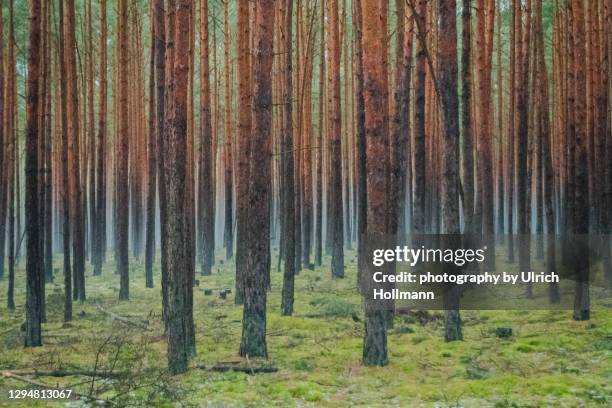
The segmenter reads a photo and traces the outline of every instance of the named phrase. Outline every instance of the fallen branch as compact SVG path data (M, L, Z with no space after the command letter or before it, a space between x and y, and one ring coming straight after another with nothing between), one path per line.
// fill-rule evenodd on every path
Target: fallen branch
M52 390L62 390L62 388L56 387L21 376L9 371L2 371L1 376L5 378L9 378L30 384L40 388ZM95 401L103 405L112 405L112 402L99 398L99 397L82 394L72 390L72 394L76 397L82 398L91 401Z
M97 304L96 303L96 307L102 312L108 315L113 319L125 324L137 327L141 329L149 331L151 330L148 326L148 324L137 322L132 321L128 319L127 318L116 314L103 308L101 305Z
M14 370L10 371L11 374L16 375L25 375L37 377L59 377L82 376L90 377L111 378L118 378L122 376L122 373L105 372L101 372L89 370L69 370L58 369L54 370L46 371L32 370L29 371L25 370Z
M270 366L252 367L248 367L233 365L217 364L213 366L198 365L197 368L202 370L220 372L228 372L232 371L237 372L242 372L250 375L254 375L260 373L273 373L278 371L278 368Z

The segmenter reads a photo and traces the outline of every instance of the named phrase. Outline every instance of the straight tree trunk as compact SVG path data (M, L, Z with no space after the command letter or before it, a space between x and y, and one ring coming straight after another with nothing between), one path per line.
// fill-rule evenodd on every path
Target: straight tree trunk
M237 141L239 153L237 159L237 173L236 222L237 226L236 247L236 285L235 304L242 304L244 300L244 280L246 264L245 256L247 247L246 234L248 219L248 208L249 164L250 152L251 110L252 88L250 78L251 72L249 53L250 53L249 6L248 1L238 1L237 37L238 75L239 100L238 119L238 130Z
M388 187L389 165L388 154L389 150L388 119L385 114L388 110L385 87L386 82L383 77L387 74L385 65L381 58L382 53L386 51L384 47L387 28L378 19L364 18L362 22L362 35L365 115L366 158L367 213L366 230L367 241L383 239L388 232L387 228L389 213ZM387 351L386 312L375 305L370 293L364 293L365 307L365 325L362 363L368 366L385 366L388 362ZM361 16L373 16L382 14L380 3L376 0L361 0ZM369 282L373 276L364 276L364 282ZM370 268L366 268L370 275L374 271Z
M324 114L325 116L325 103L326 99L325 94L325 72L326 68L325 47L325 5L321 1L320 8L320 44L319 57L320 55L319 70L319 91L318 132L318 139L316 153L316 193L317 199L316 208L315 231L315 266L322 266L322 261L323 235L322 231L323 221L323 157L324 141L326 140L325 123Z
M249 199L249 220L247 228L248 245L244 300L242 336L239 354L243 356L258 357L267 357L266 326L267 283L269 279L270 258L269 251L270 215L271 143L272 85L271 77L273 52L274 0L255 0L253 72L253 115L250 172Z
M39 228L40 230L40 215L38 206L39 172L38 154L39 134L38 117L41 104L39 90L39 84L41 45L41 0L31 0L29 11L29 31L27 96L26 113L26 148L25 152L26 184L26 222L27 244L26 275L26 310L25 347L34 347L42 345L42 332L41 325L43 297L42 297L40 280L43 279L41 261Z
M282 98L283 104L282 152L284 156L284 186L283 190L284 194L285 213L284 226L285 230L284 235L285 239L284 246L285 265L284 266L281 310L283 315L288 316L293 314L295 266L295 251L294 232L296 212L295 207L293 136L292 105L292 80L293 76L292 57L292 30L293 0L287 0L281 7L283 22L282 20L281 38L283 42L284 54L283 59L284 63L283 72L283 94Z
M167 237L167 268L168 278L166 319L167 323L168 361L169 370L173 375L187 371L189 358L195 354L195 345L192 301L194 271L190 269L191 263L187 257L189 241L185 212L185 201L187 193L186 180L187 146L187 117L189 70L189 50L190 46L189 23L191 18L192 6L191 0L177 0L174 14L175 18L173 76L174 87L173 94L173 101L172 127L166 148L165 173L165 182L167 205L166 231Z
M327 40L329 64L328 75L328 92L329 126L331 150L331 170L330 174L331 180L331 213L327 217L331 217L332 237L332 278L344 278L343 219L342 192L341 127L340 72L340 50L338 20L338 0L331 0L327 2L328 8L328 36Z
M420 32L419 37L417 42L415 74L414 137L414 149L413 153L414 171L414 198L412 222L412 233L417 235L425 233L425 179L426 175L425 150L425 104L426 100L425 87L427 57L426 52L425 35L421 28L424 26L427 9L427 2L424 0L418 0L416 11L415 19L418 19L417 26Z
M128 156L129 142L127 109L119 109L117 144L119 148L117 160L117 201L118 205L116 241L118 258L117 262L120 279L119 300L129 300L129 266L128 253L129 233L128 229L129 211L128 172ZM119 34L118 49L119 53L118 64L119 75L118 96L119 106L127 106L128 98L128 7L127 0L119 0Z
M571 51L574 56L574 81L569 85L574 86L575 106L574 104L575 123L575 199L573 221L573 232L578 241L584 246L588 241L589 225L588 156L588 144L586 128L586 80L584 63L585 59L585 42L584 5L581 0L572 0L573 26L573 42ZM589 257L583 256L576 264L576 286L573 316L575 320L589 320L590 316L589 271Z
M229 13L229 2L224 2L224 54L225 62L224 66L225 90L224 94L225 122L224 133L225 163L224 176L225 188L224 192L225 202L225 215L224 244L226 251L226 260L232 259L233 253L233 174L232 109L231 70L230 59L230 36Z
M149 124L147 144L148 144L148 158L146 212L145 262L145 284L148 289L154 287L153 276L153 268L155 252L155 232L157 171L157 132L161 132L161 128L156 126L155 102L156 44L156 23L159 24L156 18L155 9L155 4L151 4L150 10L151 20L151 45L149 75Z
M69 171L69 141L67 112L68 108L67 99L67 78L65 66L65 53L64 30L60 28L59 33L58 51L60 92L61 116L61 178L62 182L61 195L61 202L63 225L62 231L63 239L63 263L64 285L64 322L68 322L72 320L72 276L70 244L71 234L70 194ZM63 1L59 3L59 27L64 27L64 10Z
M458 191L459 181L459 128L458 124L459 114L457 50L456 9L455 0L438 0L439 28L438 59L439 68L438 75L443 116L442 147L442 198L442 242L446 248L461 248L460 238L459 197ZM445 341L451 341L462 340L461 321L459 309L459 286L446 288L443 300L445 308Z
M106 149L107 115L107 23L106 0L100 0L100 25L101 29L100 38L99 103L99 118L97 138L96 189L96 207L95 234L96 234L94 255L94 275L101 275L102 271L102 265L105 259L106 245Z
M8 161L5 157L8 145L5 124L5 109L7 105L5 100L4 55L4 38L3 15L3 10L0 6L0 170L2 173L0 176L0 281L4 278L5 247L6 225L6 199L8 182L6 164Z
M467 234L474 234L474 167L473 136L471 119L472 93L472 66L471 55L472 51L471 46L471 0L463 0L462 7L462 53L461 55L462 75L462 162L463 178L462 183L463 191L462 198L464 222L464 232Z
M201 237L202 245L202 275L210 275L214 259L214 226L215 222L214 205L215 190L214 177L215 166L214 162L213 141L211 117L210 73L209 60L209 37L208 14L208 0L201 0L200 31L200 90L201 106L200 119L201 123L200 136L200 181L199 185L200 215L202 219Z
M67 88L68 94L68 113L69 117L68 126L71 143L70 142L72 160L71 189L73 213L72 220L73 236L72 240L73 262L73 281L74 289L73 298L82 302L86 299L85 288L85 244L82 184L81 175L80 130L78 87L76 52L75 24L75 9L74 0L66 0L66 16L65 37L66 45L65 54L68 84Z
M528 200L530 196L529 191L531 186L527 183L528 169L529 164L527 151L529 138L528 131L528 114L529 98L527 86L523 84L529 84L530 48L530 4L531 0L527 0L524 16L526 23L522 38L522 45L519 68L520 72L519 77L523 85L519 88L518 95L517 111L518 115L517 138L517 144L518 148L517 155L517 212L519 231L519 266L522 271L530 271L530 214L527 209L530 208ZM527 296L531 296L529 292L531 286L527 286Z

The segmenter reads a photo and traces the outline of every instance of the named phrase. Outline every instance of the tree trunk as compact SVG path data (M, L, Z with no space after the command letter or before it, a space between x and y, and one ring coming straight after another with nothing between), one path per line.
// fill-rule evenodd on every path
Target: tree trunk
M214 259L214 226L215 222L214 211L214 195L214 170L215 172L211 115L210 74L209 59L209 37L208 14L208 0L201 0L200 31L200 88L201 108L200 119L201 123L200 136L200 174L199 193L201 225L202 258L201 275L210 275Z
M242 335L239 354L243 356L258 357L267 357L266 332L266 322L267 284L269 277L269 249L270 215L271 143L271 123L272 101L271 76L273 53L274 2L270 0L257 0L255 4L253 71L253 118L251 150L249 197L249 221L247 228L248 245Z
M585 59L585 34L583 1L577 0L572 0L573 27L573 42L571 50L574 56L574 72L574 82L569 84L574 86L575 144L575 199L573 221L573 232L579 244L584 245L588 244L589 222L588 160L588 144L586 128L586 80L584 63ZM576 279L576 286L573 316L575 320L590 320L589 267L589 261L588 256L579 257L575 265Z
M445 248L461 248L460 231L458 191L459 181L459 156L458 152L459 134L458 120L459 116L457 50L456 11L456 3L452 0L438 0L439 26L438 60L439 68L438 75L440 95L443 116L442 147L442 169L441 173L442 185L442 242ZM445 341L462 340L461 322L459 310L459 301L460 293L458 285L445 289L443 301L445 308Z
M155 253L155 222L157 174L157 132L162 132L162 127L156 127L155 98L156 52L157 47L156 28L156 24L159 24L158 17L156 13L156 4L152 4L150 9L151 19L151 45L149 75L149 124L147 144L148 144L148 158L146 212L145 265L145 284L148 289L154 287L153 276L153 268Z
M70 165L73 171L70 176L71 182L72 209L73 207L72 220L73 236L72 240L73 262L73 283L74 289L73 298L83 302L85 298L85 280L84 276L85 262L84 255L85 242L82 197L80 139L80 126L77 71L75 27L75 9L74 0L66 0L66 15L65 38L66 44L65 55L67 75L68 108L68 128L70 139L69 154L72 158Z
M239 101L238 118L238 147L239 153L237 159L237 191L236 204L237 208L236 215L237 230L236 245L236 285L235 304L242 304L244 300L244 280L246 264L245 256L247 247L246 234L248 219L248 206L249 164L250 153L251 113L252 88L250 78L251 72L249 53L250 55L249 5L247 1L239 1L238 5L237 38L238 72Z
M26 284L26 314L25 347L34 347L42 345L41 327L43 295L40 291L42 275L39 228L40 230L40 215L38 206L39 172L38 154L39 134L38 117L41 104L39 90L39 84L41 45L41 0L31 0L29 11L29 31L27 96L26 115L26 142L25 157L26 179L26 231L27 235Z
M230 59L230 36L229 13L229 2L224 2L224 56L225 60L224 67L224 83L225 87L224 98L225 117L224 140L224 153L225 163L224 176L225 188L224 193L225 203L224 244L226 251L226 260L233 258L233 174L232 109L231 72Z
M331 190L330 194L331 204L331 213L327 217L331 217L332 237L332 278L344 278L343 226L342 185L341 134L340 65L340 50L338 20L338 0L331 0L327 2L328 10L328 56L329 60L328 79L328 91L329 127L331 147Z
M284 167L283 171L284 177L283 189L284 195L285 213L284 226L285 230L284 234L285 240L282 244L284 248L285 264L284 268L281 311L284 316L292 316L294 299L295 253L294 231L296 214L295 207L294 170L292 104L292 80L293 76L292 57L292 28L293 0L288 0L281 7L282 24L281 35L284 50L283 85L283 94L282 98L283 104L282 153L284 157Z
M189 49L190 45L189 24L191 18L192 4L191 0L177 0L174 13L168 8L168 13L173 13L175 18L174 47L174 57L172 73L174 86L173 93L173 102L172 127L167 139L165 167L165 181L167 213L166 221L167 247L167 309L166 314L168 349L168 366L171 373L176 374L187 371L189 358L195 354L195 345L192 300L194 271L190 269L191 264L187 256L189 240L185 214L186 209L185 202L187 193L186 182L187 146L187 116L189 69Z
M127 109L119 109L117 143L118 148L117 167L117 195L116 199L118 204L116 242L118 259L117 264L120 277L120 283L119 300L129 300L129 268L128 251L129 233L128 229L129 211L128 176L128 156L129 142ZM119 53L118 64L119 77L118 94L118 102L121 107L127 106L128 100L128 18L128 7L127 0L119 0L119 20L118 49Z
M362 22L362 34L365 114L366 160L367 209L366 236L368 241L383 239L388 232L389 203L388 196L389 157L388 113L388 102L386 98L385 83L386 67L381 58L384 48L387 27L377 19L364 18ZM384 366L388 364L386 328L385 319L388 311L380 309L380 305L375 305L370 293L363 293L365 302L365 326L363 352L363 363L369 366ZM361 0L361 16L379 15L383 12L379 2L375 0ZM366 266L367 275L362 278L365 282L371 281L373 270Z

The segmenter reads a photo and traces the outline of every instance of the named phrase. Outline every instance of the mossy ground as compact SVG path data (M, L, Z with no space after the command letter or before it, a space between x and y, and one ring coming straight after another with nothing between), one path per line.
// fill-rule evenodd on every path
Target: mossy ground
M348 251L346 279L332 281L328 266L301 272L296 281L295 314L291 317L280 316L281 273L272 268L272 288L268 300L268 361L242 360L237 355L240 340L242 308L234 305L233 293L223 300L217 295L220 289L233 287L233 263L218 261L211 277L200 277L194 296L194 313L197 329L197 355L188 374L172 377L166 374L166 347L160 315L159 269L155 270L156 289L144 289L144 266L134 260L131 265L130 302L117 302L119 281L112 263L107 263L102 277L92 277L89 265L87 272L87 302L74 304L74 320L67 328L62 325L63 290L61 273L47 288L48 323L44 325L44 347L26 350L22 346L20 327L24 320L24 261L19 267L16 282L17 311L6 310L6 279L0 282L0 369L18 371L80 368L129 374L113 380L97 379L92 386L90 377L37 377L37 381L96 395L120 406L328 406L474 407L610 406L612 399L612 314L609 302L596 304L589 322L574 322L569 311L462 311L465 342L445 343L442 338L442 323L436 311L424 323L410 315L397 316L389 337L389 366L382 368L366 368L360 362L363 331L361 300L355 288L355 253ZM199 369L196 365L211 366L220 362L239 362L246 367L267 364L278 367L279 372L253 375L236 372L222 373ZM33 388L26 383L0 377L0 407L19 404L8 400L7 389ZM136 321L148 321L148 332L113 320L97 306ZM26 400L22 406L83 406L85 401L57 402ZM497 338L495 329L502 326L513 327L513 337L506 339ZM204 296L204 288L214 289L213 296ZM62 270L59 256L56 267Z

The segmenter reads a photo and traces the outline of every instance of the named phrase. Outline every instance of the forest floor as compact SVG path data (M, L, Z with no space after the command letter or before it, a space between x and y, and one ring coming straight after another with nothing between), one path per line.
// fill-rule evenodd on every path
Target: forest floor
M221 300L219 290L233 287L233 263L218 262L211 277L200 277L194 293L194 313L196 324L197 355L189 372L172 378L166 372L166 345L160 313L159 264L155 272L156 289L145 289L143 264L135 261L131 264L130 302L118 302L119 279L111 262L106 265L102 277L92 277L89 265L87 272L87 302L74 304L74 322L62 325L63 292L61 272L46 289L48 323L44 324L43 347L24 350L20 326L24 321L24 261L18 271L16 282L16 312L6 310L7 280L0 281L0 374L9 371L24 378L109 401L116 406L200 406L223 407L261 406L476 407L563 407L610 406L612 402L612 311L610 302L595 304L590 322L573 322L570 311L462 311L465 342L444 343L441 312L417 313L396 316L394 327L389 333L389 366L382 368L365 368L361 363L363 320L360 297L355 289L356 273L355 253L348 250L346 279L332 281L328 266L301 272L296 280L294 317L280 316L281 274L273 267L267 319L269 361L239 359L242 308L234 305L234 293ZM0 406L17 406L20 402L8 399L8 390L37 388L22 380L0 376ZM22 399L21 406L88 406L92 401L39 401ZM212 368L218 365L256 370L264 366L279 369L269 373L219 372ZM496 336L497 327L512 327L514 336L503 339ZM204 289L213 289L212 295L205 296ZM61 271L61 258L56 266Z

